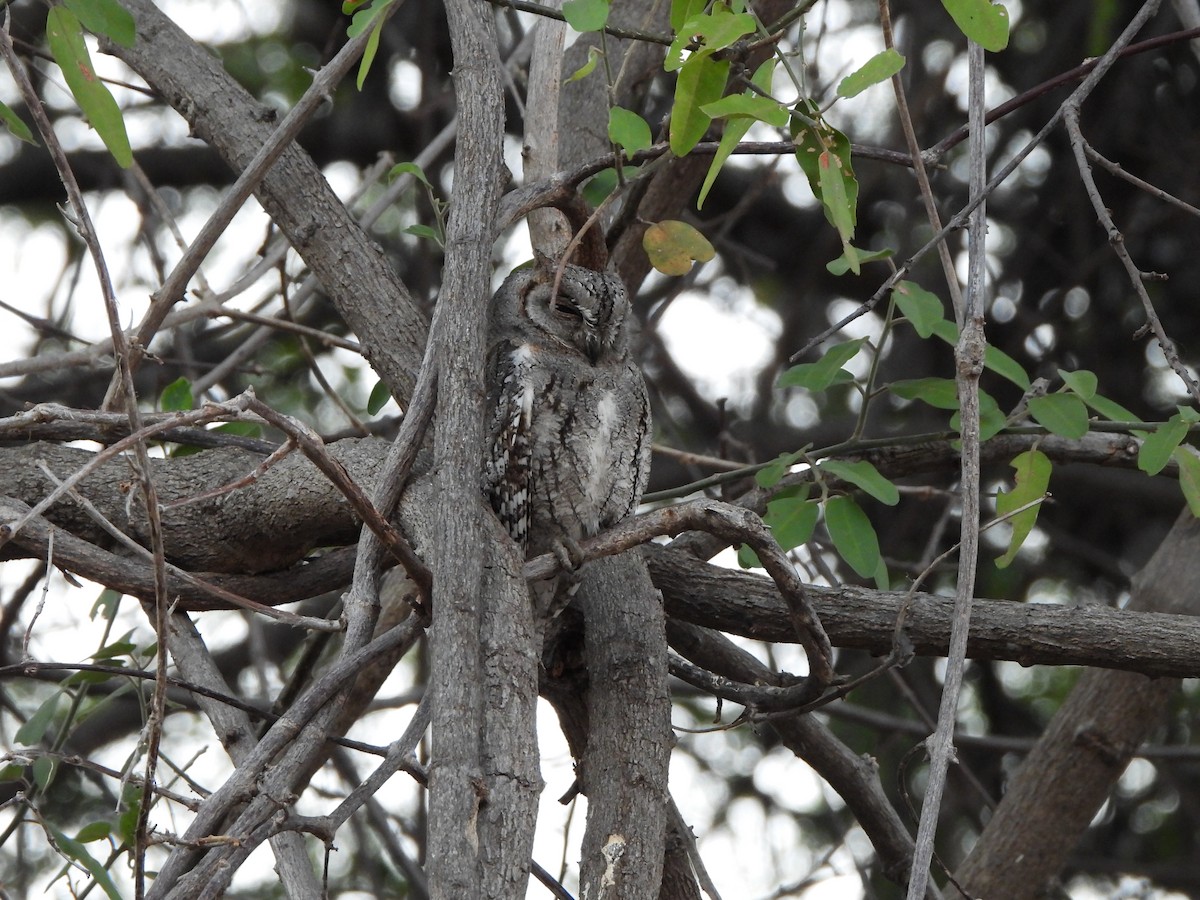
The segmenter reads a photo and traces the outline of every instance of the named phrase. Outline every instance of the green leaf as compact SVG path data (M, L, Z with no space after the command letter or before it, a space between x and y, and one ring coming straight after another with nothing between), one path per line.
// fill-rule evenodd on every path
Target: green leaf
M791 123L797 161L805 175L816 198L821 202L826 218L838 231L850 270L856 274L860 271L857 251L850 242L856 226L856 209L858 193L858 184L853 172L850 143L844 134L828 125L821 117L819 107L813 100L805 99L798 103Z
M724 5L716 3L710 15L698 17L695 32L701 39L705 48L711 51L725 49L742 37L756 31L756 22L751 14L743 12L735 13ZM684 30L691 30L688 22Z
M753 124L754 119L743 117L733 117L726 124L717 149L699 193L697 201L697 209L701 209L719 171ZM776 59L773 55L758 67L751 79L752 83L765 92L770 92ZM748 96L752 94L748 90L744 96Z
M13 136L23 141L36 146L38 143L29 127L9 106L0 101L0 119L8 129Z
M804 544L811 538L816 526L821 505L816 500L808 500L806 496L785 497L768 502L766 515L763 520L771 529L776 541L785 552Z
M599 206L615 189L618 183L616 170L611 167L603 170L587 181L582 190L583 196L590 206L594 208ZM637 171L637 167L629 166L623 166L623 172L628 173Z
M565 79L563 83L565 84L580 80L586 77L595 69L598 62L602 55L602 51L596 45L588 48L588 56L586 62L578 69Z
M27 746L33 746L41 743L55 716L62 694L57 690L44 701L33 714L16 732L13 739L16 744Z
M827 214L841 237L845 257L851 271L859 275L860 267L855 249L851 244L856 224L856 206L850 199L850 190L847 183L854 181L853 172L847 167L843 167L841 159L826 150L818 156L819 176L823 203Z
M783 453L755 473L755 479L758 486L764 489L774 487L784 476L789 468L797 462L804 454L804 449L787 453Z
M390 391L386 384L382 381L378 381L372 390L368 399L367 410L370 415L377 415L386 404L391 397Z
M189 410L194 408L195 404L190 381L185 377L181 376L164 388L160 396L159 405L160 409L167 412Z
M610 109L608 128L608 136L611 141L619 146L629 155L651 146L653 142L650 127L642 117L633 111L618 106Z
M9 764L0 768L0 783L17 782L24 780L24 767L16 764Z
M1097 376L1093 372L1086 370L1080 370L1072 372L1059 369L1058 373L1068 388L1085 401L1090 401L1095 397L1098 386Z
M984 391L980 391L980 441L986 441L993 437L1007 427L1008 423L1006 415L999 407L996 401Z
M998 495L996 503L997 515L1005 516L1022 507L1039 500L1045 496L1052 470L1052 464L1048 457L1039 450L1031 450L1018 455L1010 464L1016 471L1014 489ZM1013 560L1034 526L1041 507L1039 503L1013 516L1008 520L1012 527L1012 532L1007 550L996 562L997 568L1006 568Z
M965 36L979 44L986 50L993 52L1001 51L1007 46L1009 37L1009 17L1007 9L1001 5L992 3L988 0L942 0L944 6Z
M56 761L46 756L41 756L34 760L31 769L33 780L39 790L43 792L49 787L53 780L58 768Z
M356 82L358 91L361 91L376 55L383 23L383 14L396 0L376 0L371 6L359 6L353 15L351 23L347 29L347 36L353 39L369 28L373 29L360 60Z
M111 832L111 823L104 821L97 821L84 826L76 835L75 840L82 844L85 844L106 838Z
M401 176L408 175L419 181L432 191L433 188L422 168L416 163L411 161L407 161L396 164L388 171L387 178L388 184L392 183Z
M909 281L900 281L894 286L892 296L905 318L921 338L928 338L933 335L936 324L944 320L944 310L942 302L938 296Z
M132 164L132 153L120 109L109 91L96 74L85 43L79 19L65 7L53 6L49 11L46 34L51 53L62 72L69 88L84 114L120 167L127 168Z
M1075 394L1056 393L1049 395L1029 398L1028 408L1032 417L1051 432L1069 439L1079 439L1088 432L1088 413L1086 405Z
M825 522L832 541L839 554L860 577L867 578L875 577L881 557L877 535L867 516L850 496L831 497L825 504Z
M670 23L673 31L678 32L682 29L683 25L691 19L702 14L704 9L707 4L707 0L671 0Z
M888 506L895 506L899 501L899 492L895 485L885 477L868 461L851 461L828 459L821 464L820 469L860 488L868 494Z
M1138 417L1118 403L1101 395L1097 394L1086 399L1087 405L1100 415L1111 421L1137 421Z
M953 379L930 377L897 381L888 385L888 390L897 396L909 400L919 400L936 408L951 410L957 410L959 406L956 383Z
M872 86L888 79L902 69L906 59L894 49L890 48L875 55L857 70L844 78L838 85L837 94L844 98L851 98Z
M57 846L63 852L81 864L88 872L110 900L121 900L121 895L109 873L100 862L90 855L84 844L53 827L48 826Z
M1156 475L1164 468L1174 452L1188 435L1188 424L1176 417L1167 422L1160 424L1156 430L1146 435L1139 451L1138 468L1149 475Z
M94 662L100 663L118 657L131 655L136 649L136 644L129 639L133 632L127 632L120 638L102 647L90 657Z
M119 591L105 588L100 594L89 613L89 618L94 622L99 614L106 620L111 620L115 615L118 609L122 595Z
M1024 391L1031 387L1031 380L1021 365L1011 357L989 344L985 350L984 366L1019 387ZM951 346L956 346L958 338L958 329L953 321L944 319L933 326L933 333Z
M799 364L790 368L779 376L777 387L802 387L815 392L823 391L837 382L854 379L852 375L841 367L852 359L866 342L865 337L834 345L827 350L819 361L812 363Z
M683 51L694 44L700 45L693 52L689 60L699 54L708 55L729 46L744 35L752 33L756 28L755 19L745 12L734 13L726 4L714 3L711 13L694 15L686 19L676 30L676 37L667 52L663 67L669 72L678 70L685 64L682 58Z
M414 224L404 228L403 233L409 234L419 238L429 240L441 247L443 246L443 240L442 236L438 230L432 227L421 224Z
M562 6L563 15L569 25L575 30L582 33L601 30L606 26L610 10L609 0L566 0Z
M851 270L852 264L856 264L861 268L862 263L880 260L892 257L895 251L889 248L876 251L866 251L850 246L842 255L826 264L826 269L835 276L840 276Z
M134 45L136 34L135 22L131 14L115 0L64 0L65 6L76 15L84 27L95 34L106 36L123 47L130 48Z
M123 786L121 802L123 806L117 821L117 827L122 843L131 846L136 845L136 829L142 801L142 794L141 789L137 784L128 783Z
M881 591L886 591L891 589L891 584L886 562L881 554L874 576L877 589Z
M691 269L693 261L705 262L714 258L715 250L705 237L691 225L677 220L666 220L649 226L643 236L643 246L653 267L664 274L675 276L684 275Z
M752 548L748 545L743 544L738 546L737 553L737 559L740 567L744 569L757 568L761 568L761 562Z
M1179 482L1186 501L1193 516L1200 518L1200 457L1188 446L1179 446L1172 452L1172 456L1179 466L1180 473Z
M738 94L723 97L702 107L702 111L712 119L727 117L745 117L779 127L786 125L790 118L788 112L779 102L767 97L745 94Z
M727 60L714 60L706 53L697 52L692 54L679 71L677 78L669 128L669 136L672 153L681 158L691 151L704 135L712 119L702 111L702 107L720 98L724 91L730 65Z

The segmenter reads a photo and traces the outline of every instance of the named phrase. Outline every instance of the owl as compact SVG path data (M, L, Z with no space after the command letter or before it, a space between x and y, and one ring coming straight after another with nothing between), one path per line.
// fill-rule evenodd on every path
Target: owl
M616 275L573 265L564 266L555 291L557 262L540 254L533 265L513 271L495 294L489 312L488 394L489 438L483 487L495 512L527 557L574 548L577 541L621 520L635 509L647 482L650 462L651 422L645 382L629 355L630 305L623 283Z

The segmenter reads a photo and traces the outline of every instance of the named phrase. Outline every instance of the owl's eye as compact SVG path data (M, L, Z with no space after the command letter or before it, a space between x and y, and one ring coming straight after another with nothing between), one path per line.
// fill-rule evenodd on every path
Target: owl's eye
M577 305L568 298L561 296L554 301L554 311L561 315L582 319L584 315Z

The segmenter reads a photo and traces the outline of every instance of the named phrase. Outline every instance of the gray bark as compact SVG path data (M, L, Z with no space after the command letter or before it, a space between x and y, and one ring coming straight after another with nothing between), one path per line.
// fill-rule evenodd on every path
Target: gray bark
M454 53L454 81L458 106L458 137L443 283L431 337L438 376L438 393L433 508L439 510L427 558L434 575L431 684L434 695L427 865L431 897L523 897L526 889L540 783L535 724L538 641L529 600L511 544L504 539L481 494L486 307L490 294L493 223L503 181L503 98L491 7L471 0L453 0L446 4Z
M577 600L584 617L585 655L589 683L587 698L589 730L581 774L583 788L589 799L581 863L581 895L591 898L654 898L659 896L667 818L667 773L672 742L664 614L640 555L628 553L595 561L586 567Z

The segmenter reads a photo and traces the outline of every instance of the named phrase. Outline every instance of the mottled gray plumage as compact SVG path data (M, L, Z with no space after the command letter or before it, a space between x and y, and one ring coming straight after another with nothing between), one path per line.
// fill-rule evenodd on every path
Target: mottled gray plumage
M485 469L485 489L494 510L528 556L561 549L622 519L635 509L647 481L650 461L650 414L644 379L628 353L629 300L618 276L571 265L564 267L556 295L553 290L557 263L540 255L533 266L515 270L495 294L490 311L488 369L489 449Z

